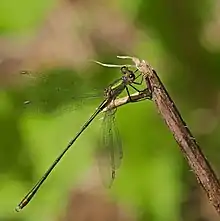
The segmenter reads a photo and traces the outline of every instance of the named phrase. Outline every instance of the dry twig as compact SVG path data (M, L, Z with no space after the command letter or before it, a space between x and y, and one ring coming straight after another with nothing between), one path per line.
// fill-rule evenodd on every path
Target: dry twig
M198 182L202 187L206 193L210 202L214 207L218 214L220 215L220 185L219 181L216 176L208 161L205 157L196 141L191 132L182 118L178 110L173 101L169 95L165 87L158 76L155 70L144 60L140 61L138 58L126 56L118 56L119 58L126 59L131 59L135 64L139 71L143 74L146 84L148 88L152 93L152 99L156 106L160 114L169 128L173 135L181 150L189 165L196 177Z

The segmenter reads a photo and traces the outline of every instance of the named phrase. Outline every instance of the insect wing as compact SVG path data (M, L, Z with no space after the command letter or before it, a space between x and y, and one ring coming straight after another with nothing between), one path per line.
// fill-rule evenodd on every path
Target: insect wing
M115 174L121 163L123 156L122 143L120 138L118 129L115 124L115 114L116 110L110 110L106 112L105 113L104 118L102 123L100 144L99 151L99 167L104 185L107 187L111 187L112 184L115 178Z

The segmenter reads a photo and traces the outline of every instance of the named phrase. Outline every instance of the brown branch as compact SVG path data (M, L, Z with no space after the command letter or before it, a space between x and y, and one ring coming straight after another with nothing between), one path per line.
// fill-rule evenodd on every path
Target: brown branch
M118 58L127 58L132 59L136 66L143 75L147 86L152 93L152 100L156 105L159 112L172 133L181 150L189 165L196 177L198 182L203 188L207 195L210 202L214 207L220 216L220 184L215 174L208 161L205 157L195 139L184 121L181 116L177 108L174 103L157 74L149 64L145 60L140 61L138 58L125 56L121 56Z
M138 58L130 57L136 66L143 75L147 86L152 93L152 99L156 105L159 112L172 133L181 150L189 165L196 177L200 185L202 186L206 193L210 202L214 207L220 216L220 185L218 180L215 174L208 161L205 157L195 139L184 121L181 116L178 110L163 84L157 74L153 69L147 62L143 60L141 62ZM119 57L122 58L130 58L128 57Z

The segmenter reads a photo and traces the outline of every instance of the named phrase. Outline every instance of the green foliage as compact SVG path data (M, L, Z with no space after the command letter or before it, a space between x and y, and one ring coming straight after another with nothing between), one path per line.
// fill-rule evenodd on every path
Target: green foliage
M19 32L27 30L37 26L41 22L43 17L45 17L46 13L49 11L56 1L50 0L35 0L31 1L25 0L18 0L20 1L14 0L1 0L0 3L0 33Z

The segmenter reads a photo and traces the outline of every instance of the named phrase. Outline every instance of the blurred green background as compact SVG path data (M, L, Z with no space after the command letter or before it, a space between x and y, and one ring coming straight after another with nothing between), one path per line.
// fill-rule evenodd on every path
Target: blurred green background
M14 209L21 199L44 172L92 113L102 100L102 91L107 85L120 76L120 71L116 69L104 68L88 61L92 59L107 63L121 64L128 61L116 59L116 55L131 55L149 61L163 81L188 125L217 174L220 169L219 157L220 135L219 117L220 113L220 18L219 13L220 5L217 0L200 1L196 0L176 1L149 0L129 1L122 0L118 1L31 0L0 0L0 7L0 219L7 221L68 220L153 220L157 221L174 220L217 220L217 216L183 158L178 146L161 118L152 102L144 101L119 107L117 113L117 123L123 143L124 157L113 186L109 191L102 187L95 157L95 152L100 135L101 117L100 115L75 144L52 174L33 200L22 212L16 213ZM25 70L29 74L20 74ZM91 94L91 99L85 98Z

